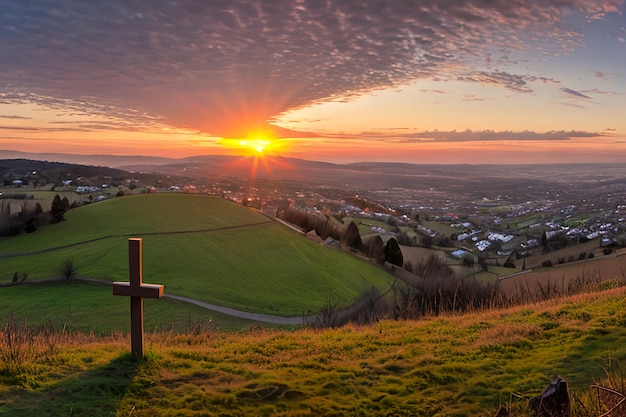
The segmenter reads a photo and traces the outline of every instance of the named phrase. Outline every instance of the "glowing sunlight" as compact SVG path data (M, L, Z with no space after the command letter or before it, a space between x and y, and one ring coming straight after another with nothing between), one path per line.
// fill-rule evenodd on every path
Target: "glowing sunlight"
M249 149L255 150L258 154L263 154L264 150L272 143L270 141L262 139L255 139L251 140L242 140L238 143L243 147Z

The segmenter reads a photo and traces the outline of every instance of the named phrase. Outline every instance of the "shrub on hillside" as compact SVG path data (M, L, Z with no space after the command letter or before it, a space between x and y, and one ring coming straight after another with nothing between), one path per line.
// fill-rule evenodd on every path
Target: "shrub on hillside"
M384 248L384 252L385 260L390 263L394 265L402 267L404 262L402 252L400 248L398 243L395 238L390 238Z
M57 269L57 270L64 278L69 279L73 278L76 275L77 271L77 267L73 259L71 258L67 258L61 263Z
M426 315L437 315L447 312L463 312L486 308L495 304L499 296L497 287L482 284L472 277L462 277L455 274L437 255L431 254L422 262L414 266L412 272L416 275L416 279L409 282L405 282L394 287L393 298L395 317L404 319L420 317Z
M362 250L363 245L357 225L353 222L352 220L342 233L340 238L340 242L348 247L358 250Z
M385 261L384 244L381 236L376 234L369 236L363 238L363 244L364 250L369 258L373 260L378 264L383 264Z
M0 236L14 236L19 234L23 231L30 233L35 232L39 226L50 223L50 217L48 212L44 212L39 202L33 207L25 202L22 206L21 210L15 213L11 213L10 205L3 202L0 205Z
M314 231L323 241L329 237L335 240L340 240L340 237L343 230L343 225L339 224L335 218L330 215L324 215L320 213L310 213L291 208L287 208L280 211L280 218L303 229L306 232Z

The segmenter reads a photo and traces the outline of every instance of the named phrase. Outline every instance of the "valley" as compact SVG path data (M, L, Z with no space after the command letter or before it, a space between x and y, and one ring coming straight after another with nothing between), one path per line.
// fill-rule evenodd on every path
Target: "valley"
M41 218L34 231L22 229L0 239L0 310L7 318L4 335L33 334L15 348L38 353L7 374L40 379L42 387L0 378L0 398L11 412L26 413L27 405L18 398L30 389L38 401L48 405L81 368L97 374L99 365L113 369L117 361L129 361L123 354L128 336L127 300L112 296L107 282L127 280L125 241L130 237L143 237L146 280L165 284L166 299L146 301L146 327L150 346L147 360L127 378L115 370L115 378L136 394L113 393L118 405L73 396L75 407L128 410L143 416L157 411L142 399L161 397L158 409L177 413L209 400L215 412L244 416L261 407L267 415L405 414L416 410L425 415L491 415L505 396L521 396L507 405L517 411L554 374L566 375L579 398L591 378L600 377L604 362L626 360L620 348L626 239L624 176L621 165L505 166L435 166L400 164L334 165L295 160L261 161L201 157L184 162L112 168L9 160L0 161L2 221ZM297 324L281 325L239 318L231 310L283 318L303 318ZM60 221L43 221L60 200L68 200ZM60 265L71 259L76 270L64 278ZM78 377L92 393L97 383L87 374ZM302 224L286 224L286 211L306 222ZM151 379L158 394L136 384ZM47 358L48 368L38 368L38 357ZM87 348L71 347L86 337ZM395 241L401 254L392 255ZM357 236L345 237L350 227Z

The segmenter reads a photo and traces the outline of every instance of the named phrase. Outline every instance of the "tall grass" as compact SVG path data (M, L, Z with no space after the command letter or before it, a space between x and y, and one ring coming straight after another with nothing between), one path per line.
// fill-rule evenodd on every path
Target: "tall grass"
M578 417L614 417L626 415L626 370L620 365L619 361L609 359L608 365L604 370L604 375L590 386L588 390L573 396L573 414Z
M35 339L42 339L49 343L42 344L49 348L52 346L49 334L41 338L42 334L41 329L37 330L30 328L27 322L22 325L16 323L12 314L10 314L3 331L3 339L0 345L0 373L13 378L26 369L27 365L35 360L40 356L46 354L48 349L41 349L42 345L37 343Z
M435 317L448 314L460 314L534 304L547 300L563 298L578 294L590 293L623 286L625 280L610 280L602 281L598 271L583 271L582 275L566 279L537 282L532 286L527 282L515 286L513 291L503 291L498 284L487 284L480 282L473 277L465 277L457 274L436 255L429 255L422 263L405 266L408 270L394 269L396 281L389 291L383 294L375 288L369 288L363 291L359 299L350 307L341 309L329 302L322 308L316 325L320 327L336 327L349 323L368 324L383 319L418 319L424 317Z

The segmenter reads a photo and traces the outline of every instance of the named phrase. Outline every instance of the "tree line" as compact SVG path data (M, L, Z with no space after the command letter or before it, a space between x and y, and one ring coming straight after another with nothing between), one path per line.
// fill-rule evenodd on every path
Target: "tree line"
M327 214L306 212L293 208L283 208L276 214L283 220L299 227L306 233L313 231L323 240L330 238L339 242L344 249L359 252L379 264L383 264L386 262L399 266L403 266L403 256L399 245L396 239L392 237L385 242L379 235L376 235L362 239L357 225L352 220L347 226L341 223L331 215Z
M0 201L0 236L13 236L18 235L23 232L32 233L36 231L42 225L57 223L65 220L65 213L71 208L75 207L75 204L71 204L65 195L62 199L57 193L54 197L49 211L44 211L40 203L30 204L26 200L22 205L20 210L13 213L11 209L11 203L5 200Z

